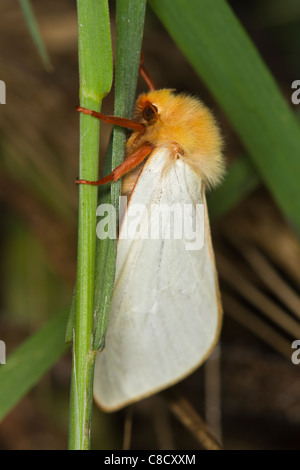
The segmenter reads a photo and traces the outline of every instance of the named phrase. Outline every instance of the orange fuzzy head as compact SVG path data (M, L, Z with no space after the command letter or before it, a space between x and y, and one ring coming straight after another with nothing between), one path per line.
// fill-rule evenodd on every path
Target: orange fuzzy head
M220 181L224 173L224 161L222 155L222 140L219 129L213 116L200 100L182 93L176 94L171 89L162 89L140 95L136 104L135 118L146 126L145 132L141 134L134 132L128 140L127 153L131 153L136 146L148 141L156 147L165 146L173 148L175 143L180 148L179 157L186 161L208 186L216 186Z

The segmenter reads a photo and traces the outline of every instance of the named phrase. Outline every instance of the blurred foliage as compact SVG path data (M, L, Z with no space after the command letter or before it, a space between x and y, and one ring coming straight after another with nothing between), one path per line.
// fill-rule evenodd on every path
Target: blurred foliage
M22 356L26 344L44 332L45 340L40 343L39 353L46 355L48 345L60 339L63 325L54 315L70 304L76 269L76 219L77 189L73 183L78 175L78 116L73 110L78 101L77 31L75 2L31 1L39 27L55 69L51 75L44 70L17 3L2 0L0 7L0 28L3 39L0 45L0 78L7 84L7 104L0 109L0 202L4 221L1 233L1 291L0 338L6 341L8 353L17 359ZM272 320L272 312L279 311L284 325L297 317L300 288L300 254L299 243L252 164L242 158L249 158L247 149L237 135L228 118L160 24L149 7L147 12L143 47L147 66L159 87L172 87L199 95L213 109L225 136L229 173L221 188L209 195L211 214L214 218L213 235L226 315L222 335L222 418L224 448L299 448L297 436L300 420L298 393L300 383L299 370L289 362L291 335ZM66 446L70 359L67 354L2 422L0 430L0 448L62 448ZM291 82L300 77L299 51L300 47L300 9L298 0L254 0L248 2L228 1L270 69L290 108ZM159 403L159 397L153 397L136 405L133 417L132 445L136 448L163 448L170 430L175 448L195 448L198 444ZM121 448L125 412L107 415L96 410L93 426L93 448ZM179 385L204 414L206 406L204 367ZM111 129L102 126L100 158L104 155ZM103 103L103 113L112 114L113 97L109 96ZM45 370L36 368L35 383ZM291 157L282 150L280 157L284 162ZM226 30L222 31L218 40L226 42ZM293 178L299 192L298 175L295 171ZM268 149L268 165L275 165ZM218 56L211 67L219 70ZM38 330L51 317L46 330ZM277 119L275 108L272 112L272 123ZM300 202L295 191L294 208ZM144 90L144 84L139 80L138 91ZM7 366L0 366L0 379ZM57 321L61 329L50 329ZM114 2L110 3L114 20ZM48 356L47 367L53 363ZM268 90L262 90L268 100ZM292 111L299 114L298 108L293 107Z
M19 0L19 3L24 15L24 17L31 35L39 53L45 67L48 71L52 70L52 67L48 53L41 35L39 29L32 7L30 0Z

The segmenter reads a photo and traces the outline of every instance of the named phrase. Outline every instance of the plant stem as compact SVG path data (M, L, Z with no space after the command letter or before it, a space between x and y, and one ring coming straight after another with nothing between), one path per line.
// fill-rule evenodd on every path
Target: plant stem
M116 53L115 76L115 115L125 117L131 117L134 104L143 32L146 4L146 0L116 0ZM102 240L97 239L97 262L95 292L95 316L96 320L95 337L95 349L102 350L104 347L114 284L117 241L108 239ZM125 129L115 126L113 134L112 155L110 154L107 163L111 166L105 169L109 172L119 165L123 160L125 152L126 133ZM118 181L110 186L110 194L102 194L101 203L112 203L118 214L119 198L122 183Z
M93 313L95 258L96 224L97 188L89 185L80 185L79 190L78 252L75 324L73 336L73 356L70 411L69 449L90 449L90 429L92 409L92 395L95 352L93 348ZM112 58L109 17L107 0L77 0L79 48L80 96L80 105L100 112L102 99L110 91L112 80ZM79 179L94 180L98 179L99 122L89 116L80 114L80 144Z

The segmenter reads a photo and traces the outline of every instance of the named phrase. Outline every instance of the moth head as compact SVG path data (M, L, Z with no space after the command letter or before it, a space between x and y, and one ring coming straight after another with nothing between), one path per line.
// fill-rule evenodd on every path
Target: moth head
M176 90L166 89L162 89L148 92L139 96L137 100L135 113L135 117L146 125L151 125L164 118L165 110L169 108L172 102L173 92Z
M138 97L135 114L136 119L146 126L143 138L157 147L168 147L176 145L182 149L182 157L199 175L208 186L216 186L221 180L224 173L224 161L222 155L222 138L216 121L212 113L198 98L182 93L177 93L172 89L162 89L149 92Z
M147 98L147 95L142 95L139 99L137 103L136 114L136 118L148 127L148 126L152 125L157 122L157 121L159 117L158 107Z

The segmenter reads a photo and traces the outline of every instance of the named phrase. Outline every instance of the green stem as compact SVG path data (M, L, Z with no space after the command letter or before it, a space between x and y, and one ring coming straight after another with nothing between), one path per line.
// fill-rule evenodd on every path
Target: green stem
M90 445L90 431L92 408L92 391L95 353L93 349L93 313L95 258L96 224L97 188L89 185L79 185L78 254L75 325L73 335L73 358L71 388L69 449L88 449ZM79 45L80 105L100 112L102 99L110 91L112 80L112 58L109 17L107 0L77 0ZM80 145L79 178L89 180L94 180L98 179L99 122L89 116L80 114Z
M131 117L135 99L138 70L142 41L146 4L146 0L116 0L116 55L115 78L115 115L125 117ZM95 338L95 349L103 350L105 342L105 337L111 304L114 282L117 244L116 240L101 240L97 239L97 264L95 290L95 315L96 319ZM110 168L106 168L107 173L119 165L123 160L125 152L126 133L125 129L116 126L113 133L112 156L110 151L107 163L111 164ZM118 214L119 198L122 183L118 181L110 186L110 194L102 193L101 203L112 203Z

